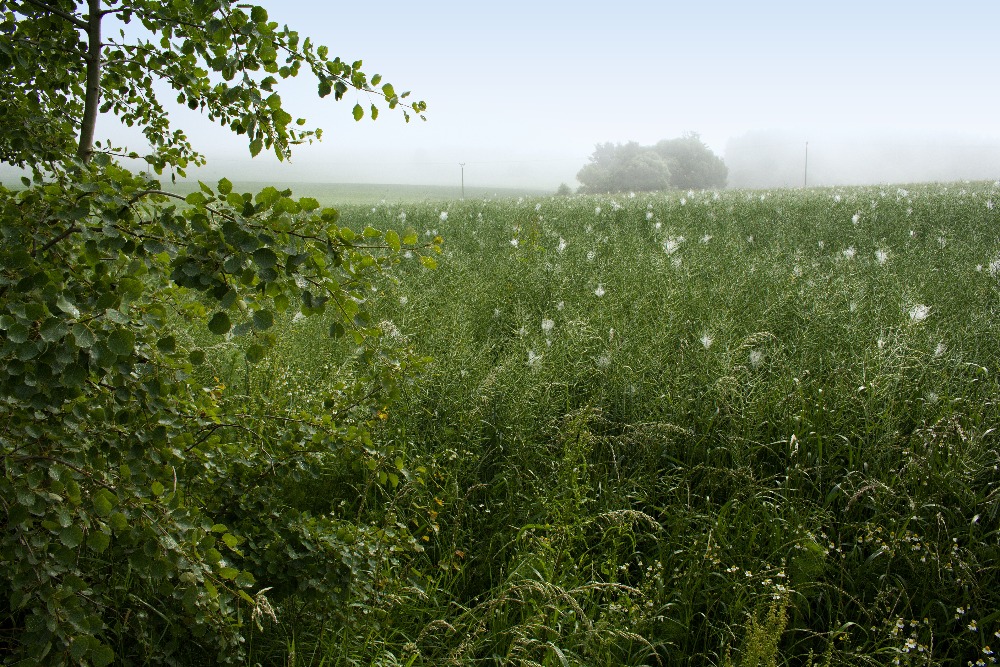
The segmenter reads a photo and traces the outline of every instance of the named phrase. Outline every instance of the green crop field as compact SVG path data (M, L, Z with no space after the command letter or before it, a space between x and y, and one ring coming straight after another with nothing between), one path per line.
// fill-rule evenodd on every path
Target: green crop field
M342 206L346 204L365 204L436 201L460 199L462 195L461 186L448 186L352 184L300 183L270 183L238 182L234 184L238 191L258 191L267 186L273 186L291 189L296 197L314 197L324 206ZM489 188L469 185L464 190L466 197L472 199L490 199L526 196L540 196L546 193L539 190L503 188ZM169 190L185 195L199 190L198 181L188 180L173 184Z
M258 618L251 654L259 663L392 665L501 664L532 665L991 665L1000 646L1000 405L1000 183L755 192L736 191L342 205L341 225L415 231L422 240L444 237L437 270L426 270L414 255L381 274L369 299L380 331L378 364L419 356L397 398L374 413L335 412L342 425L371 424L371 439L359 450L314 453L316 468L284 472L282 483L257 480L253 492L271 513L293 513L323 553L292 536L254 549L274 549L266 599L276 618ZM255 367L242 362L239 339L211 345L205 369L225 401L254 416L280 409L321 412L372 359L349 339L331 340L321 319L287 315L270 356ZM258 514L226 506L223 492L213 513L240 534L253 535ZM310 559L325 558L326 579L296 579ZM248 431L243 437L267 450L274 435Z

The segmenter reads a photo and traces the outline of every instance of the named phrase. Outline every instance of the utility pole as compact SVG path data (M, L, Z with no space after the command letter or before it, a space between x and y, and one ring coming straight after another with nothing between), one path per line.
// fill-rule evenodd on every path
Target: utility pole
M461 168L461 197L463 201L465 199L464 186L464 169L465 163L459 163Z
M808 140L805 144L805 154L804 177L804 183L803 187L806 188L808 180Z

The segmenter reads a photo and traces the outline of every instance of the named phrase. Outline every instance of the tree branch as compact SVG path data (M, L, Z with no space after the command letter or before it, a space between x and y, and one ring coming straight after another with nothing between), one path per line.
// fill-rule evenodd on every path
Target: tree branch
M78 155L83 161L88 161L92 154L101 93L102 57L101 31L103 18L101 13L100 0L88 0L89 15L86 29L88 40L88 52L86 58L87 65L86 74L86 91L84 113L81 126Z
M89 29L89 24L79 17L49 5L39 0L23 0L26 2L66 20L78 28L85 31Z

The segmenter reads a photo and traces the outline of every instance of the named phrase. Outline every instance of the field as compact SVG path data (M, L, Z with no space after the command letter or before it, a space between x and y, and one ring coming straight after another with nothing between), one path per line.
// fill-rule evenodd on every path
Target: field
M445 239L436 271L410 258L381 275L372 296L385 357L402 350L420 357L396 397L375 414L351 416L375 425L365 451L316 453L320 471L303 471L292 487L255 488L274 513L297 513L312 542L290 536L270 562L275 588L265 593L276 616L256 619L253 659L265 664L768 665L991 665L1000 646L1000 453L998 449L1000 348L1000 183L755 192L735 191L345 205L340 224L416 230L423 240ZM208 369L226 400L256 415L275 407L323 411L323 398L366 370L352 343L330 340L320 318L287 318L271 356L254 368L239 361L237 340L211 347ZM298 562L328 558L327 579L297 580ZM251 536L253 514L230 508L226 523Z
M397 184L383 185L373 184L273 183L236 182L235 186L238 191L257 191L269 185L292 189L296 197L314 197L324 206L343 206L349 204L406 203L438 201L461 198L461 186L434 186ZM465 196L471 199L481 199L514 198L522 196L542 196L544 192L537 190L480 187L470 185L465 187ZM190 180L174 183L168 189L184 195L199 190L198 181Z

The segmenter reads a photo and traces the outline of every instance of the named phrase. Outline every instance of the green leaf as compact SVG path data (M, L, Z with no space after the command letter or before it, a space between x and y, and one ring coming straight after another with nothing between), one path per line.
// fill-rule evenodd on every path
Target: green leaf
M158 481L153 481L150 487L152 494L157 497L162 496L165 490L163 485Z
M225 533L222 537L222 541L230 548L232 549L236 548L239 543L239 541L237 537L229 533Z
M116 329L107 337L107 347L114 353L120 356L125 356L130 355L134 352L135 337L133 333L126 329Z
M100 531L96 530L91 532L87 539L87 545L93 550L98 553L103 553L110 545L110 536Z
M219 194L224 196L228 196L232 191L233 185L227 178L223 178L218 182L217 187Z
M223 335L229 332L232 326L231 321L228 315L225 311L218 311L213 316L209 322L208 327L211 332L217 335Z
M353 109L353 116L356 121L360 121L364 116L364 111L360 104L356 104Z
M418 241L418 236L416 231L410 229L406 234L402 240L403 243L407 245L415 245Z
M86 325L82 324L77 324L72 327L71 331L77 346L83 349L88 349L94 345L96 339L94 335Z
M41 326L39 330L40 337L46 342L54 342L64 337L68 332L68 328L60 318L48 318Z
M268 18L268 14L266 10L262 7L258 6L253 6L251 9L251 19L254 23L258 23L258 24L266 22Z
M392 230L388 230L385 235L385 241L394 252L399 252L401 247L400 240L398 233Z
M95 511L100 517L105 518L109 516L118 500L114 493L106 489L100 489L94 496L93 503Z
M159 339L156 344L159 351L170 354L176 350L176 339L172 334Z
M115 654L112 648L106 644L100 643L99 646L91 651L91 662L96 667L106 667L114 662L115 658Z
M262 331L271 328L274 323L274 317L272 312L268 310L260 310L254 312L252 317L255 328Z
M203 193L199 191L196 191L191 193L185 197L185 202L190 205L197 206L205 205L207 203L207 199Z
M433 257L429 256L424 256L420 256L420 261L423 266L429 269L437 269L437 262Z
M266 355L266 351L264 347L257 343L252 343L247 349L244 354L245 358L249 363L254 364L258 363L264 359Z
M15 323L7 328L7 338L11 343L20 344L26 343L30 336L30 332L29 329L20 323Z
M274 251L267 247L260 247L252 253L252 260L262 269L266 269L274 267L278 261L277 255Z
M117 532L128 530L128 521L126 515L120 512L113 512L108 518L108 523L112 529Z
M75 548L84 542L84 533L81 527L75 524L62 529L59 533L60 540L62 544L69 548Z
M193 365L198 366L204 363L206 357L206 353L201 348L197 348L192 350L189 354L189 359Z
M220 577L226 580L232 580L236 578L239 574L239 570L228 566L220 568L219 573Z
M56 302L57 307L65 313L74 318L78 318L80 314L79 309L71 302L64 295L60 294Z
M240 572L235 579L236 585L242 588L247 588L254 585L256 581L252 573L245 570Z
M274 47L274 46L269 43L265 43L260 48L257 55L263 63L272 63L276 61L277 57L277 52Z

